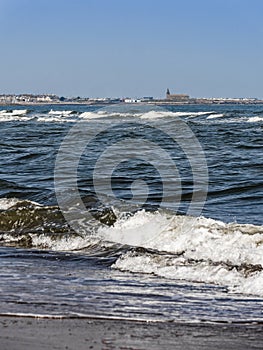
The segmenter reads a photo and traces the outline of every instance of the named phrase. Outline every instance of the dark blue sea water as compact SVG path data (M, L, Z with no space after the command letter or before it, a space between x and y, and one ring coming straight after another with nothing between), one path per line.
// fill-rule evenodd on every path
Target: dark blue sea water
M263 105L193 105L158 107L152 105L126 104L105 107L78 105L0 107L0 142L1 156L0 179L0 256L1 260L0 285L0 314L13 314L116 318L190 322L262 322L263 284Z

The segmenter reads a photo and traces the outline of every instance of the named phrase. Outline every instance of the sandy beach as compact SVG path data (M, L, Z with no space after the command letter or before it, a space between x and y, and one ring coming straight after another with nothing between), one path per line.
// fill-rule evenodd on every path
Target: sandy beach
M77 319L54 319L23 317L3 317L0 318L0 338L1 350L46 349L101 349L108 350L113 349L134 350L151 349L155 350L166 349L182 349L186 350L191 349L237 349L241 350L256 349L262 349L263 345L263 325L232 325L220 324L216 325L208 324L181 324L169 322L167 323L150 323L121 320Z

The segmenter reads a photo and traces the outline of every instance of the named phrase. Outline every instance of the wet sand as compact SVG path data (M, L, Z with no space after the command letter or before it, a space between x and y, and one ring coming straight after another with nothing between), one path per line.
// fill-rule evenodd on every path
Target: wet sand
M263 348L263 325L232 325L220 324L216 325L208 324L180 324L171 322L165 323L152 323L117 320L83 319L51 319L23 317L0 317L0 346L1 350L66 349L91 349L95 350L99 349L108 350L116 349L129 350L140 350L145 349L150 350L159 350L163 349L168 350L209 349L236 349L243 350Z

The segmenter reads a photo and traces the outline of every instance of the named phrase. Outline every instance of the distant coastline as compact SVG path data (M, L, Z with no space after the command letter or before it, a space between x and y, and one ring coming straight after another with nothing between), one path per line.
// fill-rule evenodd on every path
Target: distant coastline
M33 95L35 94L4 94L0 95L0 106L21 105L70 105L74 104L79 105L109 105L122 103L125 104L141 104L164 105L199 105L204 104L208 105L215 104L263 104L263 100L255 98L192 98L187 95L177 94L170 95L169 92L164 99L156 99L152 97L132 98L128 97L122 98L101 98L71 97L71 98L49 94Z

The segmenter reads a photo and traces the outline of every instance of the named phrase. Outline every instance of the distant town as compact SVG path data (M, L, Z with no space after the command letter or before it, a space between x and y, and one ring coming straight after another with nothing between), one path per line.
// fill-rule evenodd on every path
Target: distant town
M132 103L143 103L160 105L195 104L263 104L263 100L255 98L193 98L186 94L171 94L168 88L163 99L157 99L150 96L146 96L138 98L133 98L129 97L119 98L100 97L96 98L80 97L70 97L58 96L54 94L0 94L0 105L18 105L49 104L89 104L87 105L99 104Z

